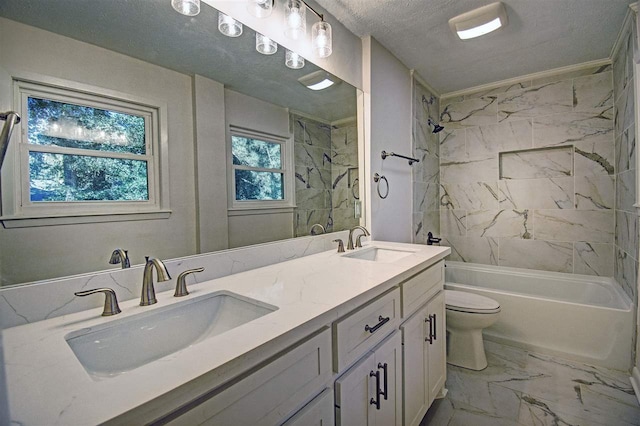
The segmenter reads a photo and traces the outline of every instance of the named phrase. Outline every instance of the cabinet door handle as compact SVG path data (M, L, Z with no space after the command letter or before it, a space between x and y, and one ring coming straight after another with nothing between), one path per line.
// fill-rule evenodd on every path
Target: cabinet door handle
M428 337L425 338L425 342L429 342L430 344L433 342L432 335L432 316L430 315L429 314L428 318L425 318L425 323L429 323L429 328Z
M372 334L375 332L390 320L390 317L384 317L384 318L380 315L378 318L378 322L375 326L371 327L367 324L364 329L370 333Z
M375 371L370 371L370 377L376 377L376 398L371 398L370 401L370 405L376 405L376 409L380 411L380 402L381 404L380 397L381 393L380 388L380 373L379 371L373 372Z
M433 340L437 340L437 314L433 314Z
M384 397L385 400L388 400L388 364L386 363L383 364L379 362L377 368L383 370L384 389L385 390L380 392Z

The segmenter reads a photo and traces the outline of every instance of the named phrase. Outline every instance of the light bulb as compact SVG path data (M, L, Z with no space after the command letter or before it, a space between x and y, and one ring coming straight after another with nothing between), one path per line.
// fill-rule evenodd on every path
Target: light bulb
M199 14L200 10L200 0L172 0L171 3L173 9L182 14L188 16L194 16Z
M296 53L289 50L286 50L286 58L285 63L288 68L295 69L300 69L304 67L305 63L304 58L303 58L299 55Z
M241 35L243 31L243 27L242 23L227 15L219 11L218 28L221 33L227 36L232 37L237 37Z

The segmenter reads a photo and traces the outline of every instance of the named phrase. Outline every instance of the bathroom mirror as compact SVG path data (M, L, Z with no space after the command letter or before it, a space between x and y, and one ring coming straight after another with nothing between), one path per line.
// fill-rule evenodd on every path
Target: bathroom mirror
M324 71L307 60L302 70L285 68L285 49L280 45L275 55L262 55L256 51L255 31L245 26L241 36L233 38L222 35L218 30L218 11L201 1L201 13L194 17L186 17L173 10L169 0L114 0L89 2L82 0L3 0L0 4L0 17L29 26L20 28L20 34L42 38L41 29L102 48L118 53L189 76L200 76L224 85L225 94L238 93L258 103L265 102L280 108L289 115L289 133L293 141L296 204L291 225L281 238L309 235L311 225L319 223L330 231L346 229L360 223L354 212L356 203L361 202L358 160L357 89L343 81L327 89L315 91L304 86L299 80ZM196 207L192 206L181 212L183 201L171 194L171 220L155 220L155 230L142 230L137 238L131 237L137 226L130 222L35 227L19 229L0 229L0 284L8 285L114 268L107 263L111 250L119 246L130 250L132 264L140 263L145 255L173 258L197 253ZM19 65L13 66L14 52L4 53L0 63L0 75L10 79L11 70L21 68L30 52L22 51ZM180 232L189 234L189 243L169 249L156 241L146 246L141 242L166 232L165 238L175 242ZM12 93L5 80L0 86L1 106L7 108L13 104ZM274 239L253 241L245 236L229 235L230 248ZM190 122L179 122L169 113L168 126L179 127L189 133ZM184 171L170 170L170 186L181 185L173 180ZM198 204L196 183L189 182L194 186L190 204ZM129 237L123 243L112 237L120 233ZM82 242L87 238L96 240L89 247ZM65 250L53 250L50 245L63 245ZM195 152L178 154L188 157L197 155ZM264 229L270 229L269 220L265 219ZM29 266L13 267L16 263ZM12 245L9 240L21 242Z

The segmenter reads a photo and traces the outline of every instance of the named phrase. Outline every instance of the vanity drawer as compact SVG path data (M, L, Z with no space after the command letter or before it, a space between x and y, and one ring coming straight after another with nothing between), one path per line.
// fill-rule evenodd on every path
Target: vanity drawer
M333 324L334 340L334 372L340 372L357 360L397 328L400 318L400 288L395 288L382 296L363 306L337 321Z
M405 281L400 285L402 294L402 318L407 318L439 291L444 287L444 261L441 261L422 271Z
M313 396L319 392L331 377L331 331L327 327L325 330L308 339L268 364L231 385L226 389L203 402L169 423L173 425L221 425L246 426L279 424Z

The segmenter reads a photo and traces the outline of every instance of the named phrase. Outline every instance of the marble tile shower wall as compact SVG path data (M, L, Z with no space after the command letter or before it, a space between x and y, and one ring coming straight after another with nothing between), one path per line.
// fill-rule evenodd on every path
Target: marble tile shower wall
M328 233L336 229L348 229L360 223L354 216L354 197L358 196L358 177L357 128L355 120L337 126L333 126L309 118L292 115L292 120L294 127L294 139L296 208L294 218L295 236L308 236L311 226L318 223L324 226Z
M414 163L412 167L413 203L413 243L426 244L429 230L437 237L440 233L439 188L440 178L439 135L432 133L433 128L428 125L429 118L437 124L439 112L439 100L424 86L414 79L413 90L413 107L414 115L412 125L412 133L413 152L416 158L420 159L420 163Z
M633 300L637 301L637 284L639 249L639 237L638 215L634 206L636 187L635 117L634 86L634 50L638 50L634 42L636 25L628 25L624 30L619 49L613 60L613 87L615 111L615 170L616 174L615 209L616 222L615 233L615 253L614 276L616 280Z
M331 131L331 139L332 155L331 164L332 214L334 226L334 230L341 230L350 229L359 224L359 218L355 218L355 202L360 201L359 183L357 123L356 118L338 125L333 125Z
M452 248L451 260L542 270L605 276L614 275L615 207L614 104L612 66L606 65L500 87L489 91L441 100L440 123L446 127L440 134L440 226L443 243Z

